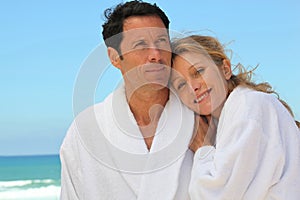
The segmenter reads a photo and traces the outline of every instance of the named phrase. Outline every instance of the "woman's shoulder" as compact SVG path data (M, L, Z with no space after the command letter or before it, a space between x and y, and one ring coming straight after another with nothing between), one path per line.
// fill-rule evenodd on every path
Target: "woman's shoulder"
M239 86L233 90L229 96L224 106L224 111L232 114L236 114L240 117L244 117L249 119L252 118L256 119L259 116L278 112L284 112L285 108L280 102L274 94L269 94L264 92L253 90L253 89L241 86Z
M239 86L233 90L229 96L227 100L228 101L238 102L247 104L251 104L255 103L257 105L269 103L278 103L279 101L276 96L275 94L271 94L259 91L243 86Z

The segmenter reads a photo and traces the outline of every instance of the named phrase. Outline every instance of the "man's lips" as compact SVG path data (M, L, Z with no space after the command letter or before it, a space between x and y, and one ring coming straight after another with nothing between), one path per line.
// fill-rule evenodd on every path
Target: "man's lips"
M145 72L159 72L165 69L166 67L166 66L162 64L159 64L155 65L148 65L144 66L145 68Z

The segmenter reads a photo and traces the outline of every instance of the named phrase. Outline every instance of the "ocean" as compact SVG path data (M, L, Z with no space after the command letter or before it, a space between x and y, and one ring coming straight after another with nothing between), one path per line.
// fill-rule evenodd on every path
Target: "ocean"
M59 155L40 155L38 156L0 156L0 200L59 200L60 188L60 164Z

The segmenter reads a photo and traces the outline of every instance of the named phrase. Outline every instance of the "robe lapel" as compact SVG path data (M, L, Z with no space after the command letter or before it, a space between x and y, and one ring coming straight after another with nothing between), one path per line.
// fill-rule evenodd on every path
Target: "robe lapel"
M181 169L192 134L194 119L193 113L185 107L183 107L179 99L172 93L170 93L170 97L159 121L157 131L150 150L150 154L152 158L149 164L154 167L150 168L153 171L144 175L142 179L140 192L139 193L138 199L174 199L179 183L179 176L181 172Z
M186 151L192 134L194 119L193 112L182 106L180 100L170 92L170 97L160 119L150 152L148 151L141 133L126 101L124 86L121 86L102 103L95 107L86 111L80 115L77 126L83 144L93 157L103 164L113 169L123 177L123 179L137 196L137 199L171 199L175 196L178 185L179 174ZM89 121L89 123L80 124L81 121ZM79 119L84 117L84 120Z

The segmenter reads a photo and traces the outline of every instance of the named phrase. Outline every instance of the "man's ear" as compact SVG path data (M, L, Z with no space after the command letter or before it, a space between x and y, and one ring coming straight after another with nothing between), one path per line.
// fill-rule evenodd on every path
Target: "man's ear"
M119 54L116 49L112 48L113 47L108 47L107 50L108 55L111 62L116 68L121 69L120 61L120 57Z
M223 62L222 70L224 75L225 79L228 80L230 79L232 75L231 64L229 60L228 59L224 59Z

